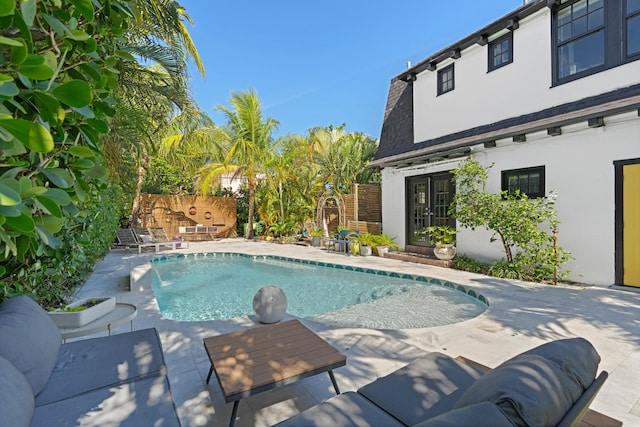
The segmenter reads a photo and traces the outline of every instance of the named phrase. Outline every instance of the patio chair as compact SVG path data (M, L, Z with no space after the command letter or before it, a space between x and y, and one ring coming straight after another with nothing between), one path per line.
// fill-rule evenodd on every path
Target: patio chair
M334 252L345 253L350 256L350 243L353 238L359 236L359 231L355 230L340 230L336 238L329 240L328 244L327 251L331 252L332 251Z

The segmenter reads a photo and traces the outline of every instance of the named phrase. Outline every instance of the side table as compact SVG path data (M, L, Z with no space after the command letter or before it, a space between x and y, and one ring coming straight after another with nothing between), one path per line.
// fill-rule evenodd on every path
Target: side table
M133 320L137 314L137 308L135 305L124 303L116 303L116 307L113 311L98 319L79 328L59 328L64 342L69 338L74 338L97 333L107 330L110 336L112 329L127 322L131 322L130 328L133 332Z

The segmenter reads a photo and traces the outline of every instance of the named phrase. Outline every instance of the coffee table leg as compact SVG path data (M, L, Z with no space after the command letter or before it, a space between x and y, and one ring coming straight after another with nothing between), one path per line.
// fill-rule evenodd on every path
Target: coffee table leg
M206 381L207 385L208 384L212 375L213 371L213 365L212 363L209 371L208 374Z
M329 375L335 390L337 395L341 394L340 393L337 383L332 370L329 370L328 373Z
M241 401L237 400L236 400L233 407L229 425L229 427L234 427L235 421L237 414L239 403Z

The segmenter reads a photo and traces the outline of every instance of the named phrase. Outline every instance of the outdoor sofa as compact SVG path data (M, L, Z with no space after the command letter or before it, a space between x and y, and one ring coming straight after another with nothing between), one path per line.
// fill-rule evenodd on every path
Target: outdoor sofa
M440 427L489 426L493 427L534 426L577 426L608 375L604 370L596 377L600 357L592 345L581 337L547 343L512 358L494 369L487 371L437 352L431 353L384 377L378 379L354 392L347 392L330 399L278 424L279 427L322 426L375 426L386 427L403 426Z
M61 333L44 310L28 296L20 296L6 300L0 304L0 421L0 427L45 426L148 426L163 427L180 425L166 373L166 367L159 337L154 328L61 344Z

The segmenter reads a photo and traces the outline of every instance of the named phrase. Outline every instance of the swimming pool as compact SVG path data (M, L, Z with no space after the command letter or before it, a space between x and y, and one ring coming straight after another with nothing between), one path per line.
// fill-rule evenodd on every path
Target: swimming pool
M263 256L216 252L158 257L151 260L153 271L153 289L162 315L169 319L183 321L214 320L253 315L252 298L262 286L277 286L283 289L288 299L287 314L340 326L384 329L422 328L460 322L474 317L485 311L488 305L486 298L460 285L433 278L275 256Z

